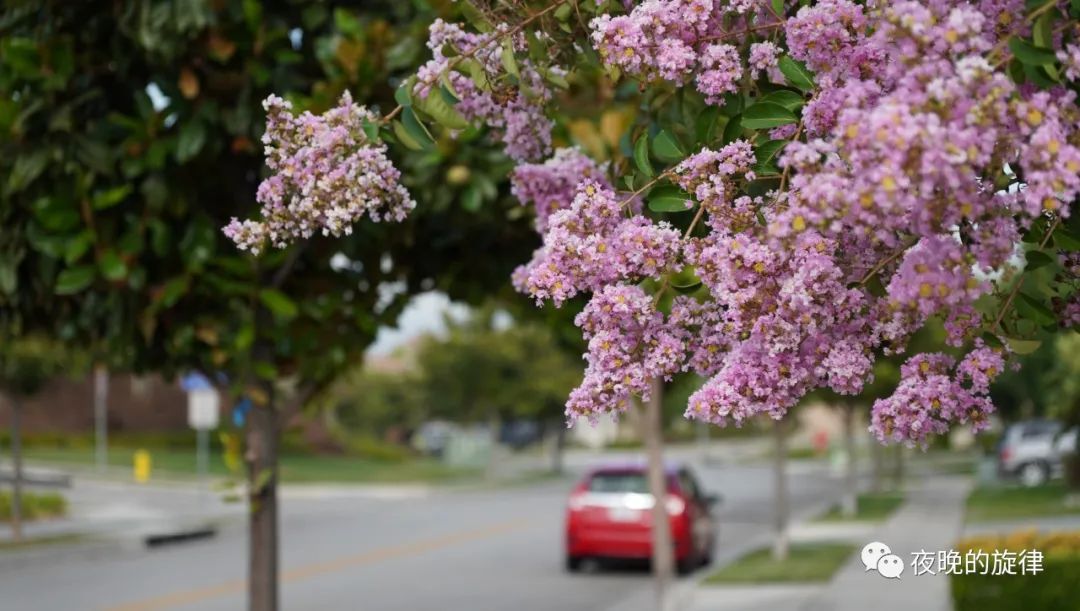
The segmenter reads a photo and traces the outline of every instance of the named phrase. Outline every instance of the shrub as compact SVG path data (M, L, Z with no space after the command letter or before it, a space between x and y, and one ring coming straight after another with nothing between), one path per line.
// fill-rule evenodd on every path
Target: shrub
M403 462L412 456L411 450L407 447L382 441L369 436L354 436L347 439L346 444L349 454L379 462Z
M33 493L23 492L21 499L21 516L24 521L61 517L67 513L67 501L63 496L57 493ZM11 493L3 490L0 494L0 521L10 521L11 517L12 503Z
M957 549L962 555L969 550L1009 550L1013 551L1037 549L1043 553L1043 572L1031 575L1003 575L957 574L951 575L951 591L956 611L1010 611L1020 608L1037 609L1041 611L1073 611L1080 600L1080 545L1080 532L1062 532L1039 534L1033 529L1000 536L982 536L965 539L957 544Z

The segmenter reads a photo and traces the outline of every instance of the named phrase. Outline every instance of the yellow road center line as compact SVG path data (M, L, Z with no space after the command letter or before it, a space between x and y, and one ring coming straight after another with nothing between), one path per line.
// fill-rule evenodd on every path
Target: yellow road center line
M528 520L514 520L479 529L458 532L430 539L379 548L362 553L296 567L282 572L280 578L282 583L291 583L356 567L368 565L395 558L414 556L459 544L492 537L521 529L528 525ZM245 580L232 580L211 586L186 590L108 608L105 611L156 611L205 601L245 591L246 584Z

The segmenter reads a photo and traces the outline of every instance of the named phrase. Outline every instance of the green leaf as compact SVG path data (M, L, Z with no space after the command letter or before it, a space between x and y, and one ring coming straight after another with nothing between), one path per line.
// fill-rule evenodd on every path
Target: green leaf
M774 12L779 16L784 16L785 9L784 4L784 0L771 0L771 6Z
M805 101L802 95L786 89L782 89L769 93L756 100L760 103L765 102L777 104L793 111L804 105Z
M415 85L415 78L410 78L397 88L394 95L395 102L403 107L408 107L413 105L412 92Z
M158 302L164 307L171 307L189 290L190 282L190 277L185 275L173 278L165 284L158 298Z
M648 205L649 209L655 212L686 212L693 209L693 203L688 195L679 188L672 186L662 186L653 190L648 197Z
M392 129L399 142L408 149L416 151L423 150L425 147L411 135L401 121L394 121L392 124Z
M1056 61L1056 57L1053 51L1037 47L1023 39L1013 36L1008 40L1008 45L1014 56L1023 64L1033 66L1052 65Z
M1073 252L1080 251L1080 238L1067 229L1059 227L1053 234L1053 239L1055 246L1062 250Z
M635 144L633 154L635 164L640 172L648 178L652 178L655 173L649 158L649 140L647 134L642 134Z
M1017 294L1016 309L1023 317L1032 321L1041 326L1054 324L1056 321L1056 317L1052 311L1039 300L1023 292Z
M1053 49L1053 26L1054 22L1059 16L1056 10L1049 10L1039 16L1032 27L1032 33L1033 41L1037 47L1045 49Z
M778 167L775 162L776 158L788 142L787 140L769 140L758 146L754 150L757 163L756 171L761 174L763 170L776 170Z
M1055 263L1055 260L1044 252L1036 250L1031 250L1026 253L1026 264L1025 269L1030 271Z
M561 22L566 22L571 14L572 8L571 4L565 3L559 7L555 10L554 15L557 20Z
M126 277L128 272L127 265L119 255L114 250L109 250L102 253L99 264L102 274L105 279L113 282L121 281Z
M67 241L64 256L65 262L70 265L77 261L89 250L93 243L93 236L88 230L80 233L74 238Z
M805 92L811 91L814 87L814 83L813 74L806 68L804 64L795 60L790 57L785 55L779 59L778 66L790 84Z
M698 144L706 145L714 141L716 128L720 114L720 108L713 106L709 106L697 115L695 122L695 134Z
M1023 355L1030 354L1036 351L1042 344L1042 340L1028 340L1008 337L1004 339L1011 351L1019 355Z
M93 204L95 209L106 209L114 206L122 202L133 190L131 185L123 185L103 191L96 192L93 196Z
M743 131L742 118L741 114L730 118L724 129L722 137L723 143L726 144L730 143L739 138L742 134Z
M197 120L192 120L184 124L180 129L177 141L175 153L178 162L183 163L195 157L203 148L206 138L206 129L203 123Z
M767 102L758 102L747 108L742 115L742 126L751 129L757 129L772 128L796 122L798 118L792 111L778 104Z
M434 144L434 138L430 132L419 119L412 107L403 109L402 117L402 121L405 128L414 141L420 143L421 147L426 148Z
M295 318L299 313L299 309L296 303L292 299L282 292L275 289L267 289L261 290L259 296L261 301L277 318L285 320Z
M431 92L421 103L415 106L431 117L441 125L450 129L460 130L468 128L470 124L461 114L450 105L444 97L436 92ZM412 109L406 109L406 125L408 125L408 114Z
M652 150L658 159L666 163L670 163L682 160L686 155L678 141L670 133L665 130L657 134L652 143Z
M507 39L503 43L500 55L500 60L507 73L515 77L520 78L520 71L515 56L511 40Z
M62 295L68 295L80 292L92 283L96 274L96 268L92 265L82 265L65 269L58 274L55 290L56 293Z

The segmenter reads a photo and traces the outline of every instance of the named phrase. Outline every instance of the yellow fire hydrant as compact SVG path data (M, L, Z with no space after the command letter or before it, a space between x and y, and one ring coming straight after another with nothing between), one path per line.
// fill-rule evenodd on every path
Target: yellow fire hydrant
M140 449L134 453L134 479L136 483L145 483L149 481L152 467L152 461L150 453L148 451Z

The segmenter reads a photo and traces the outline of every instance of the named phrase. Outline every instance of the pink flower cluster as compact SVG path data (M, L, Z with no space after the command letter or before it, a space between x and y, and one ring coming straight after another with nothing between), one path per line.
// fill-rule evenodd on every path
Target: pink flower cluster
M233 219L222 231L242 249L257 254L268 244L282 249L293 241L319 233L336 237L351 233L353 223L366 215L373 220L401 221L416 204L399 182L400 174L386 156L386 145L370 140L364 130L364 122L378 122L376 116L353 102L347 91L337 106L320 115L304 112L294 116L290 102L272 95L262 103L267 112L267 126L263 138L267 165L272 174L259 185L256 198L262 207L260 221Z
M460 100L455 109L470 122L487 126L505 146L506 154L518 162L539 160L550 152L552 122L545 114L543 106L553 95L536 68L528 59L517 60L521 86L513 87L500 82L508 74L501 58L503 48L499 42L508 32L509 26L503 24L491 32L479 34L466 31L461 26L438 19L430 26L428 45L434 57L418 70L415 94L423 99L432 94L444 77L448 78ZM471 60L476 62L485 75L487 86L481 86L471 77L454 70L455 56L471 54ZM526 47L524 35L510 37L515 51L523 51Z
M593 44L607 66L647 81L661 80L682 84L692 79L709 104L723 105L725 94L736 92L744 71L739 47L719 41L747 28L757 18L773 19L765 9L766 3L747 0L736 1L716 0L646 0L636 6L625 16L600 15L591 22ZM759 72L771 73L778 59L778 49L772 42L753 46L750 55L750 63L755 79Z
M652 298L638 286L611 284L598 290L585 308L574 320L588 342L587 365L582 385L573 390L567 403L567 413L570 418L584 417L593 420L602 413L625 411L630 395L637 395L647 400L650 393L650 381L655 378L668 378L680 369L686 332L677 326L665 322L663 314L657 311Z
M568 206L574 197L578 184L586 180L592 180L604 187L610 187L605 177L606 164L599 164L576 148L559 148L552 157L542 163L525 163L517 165L510 177L512 194L524 205L534 205L537 222L537 230L542 233L546 232L548 219L552 213Z
M960 423L982 429L993 409L988 386L1005 367L1007 353L976 338L991 325L975 302L994 290L995 277L1015 256L1022 232L1040 217L1067 217L1080 193L1080 116L1074 92L1059 88L1044 92L1014 83L992 54L1007 53L1007 37L1024 32L1022 0L860 2L831 0L809 3L781 23L760 3L733 3L716 0L645 0L621 16L602 15L592 22L592 39L606 64L648 82L694 83L710 104L721 104L727 93L745 90L743 52L752 78L773 77L783 50L815 71L813 96L801 110L801 125L772 130L772 139L805 138L786 143L778 157L783 174L770 193L754 173L754 147L744 139L695 153L672 168L671 178L705 214L705 231L682 233L619 201L609 186L580 168L593 167L583 161L551 160L551 167L574 167L548 176L532 165L524 173L537 181L520 191L547 211L565 199L572 182L580 182L573 203L545 217L543 248L515 276L518 289L557 304L582 292L594 294L579 322L589 340L587 377L567 405L571 418L620 411L629 395L648 393L647 380L685 369L709 378L690 399L686 416L725 426L764 414L778 419L815 388L851 395L861 393L879 355L907 353L911 337L933 319L940 321L959 359L941 354L909 355L895 394L874 404L872 430L882 440L920 444ZM667 302L639 287L663 287L693 271L703 289ZM1052 302L1065 325L1080 323L1075 289ZM1067 45L1059 51L1066 78L1075 79L1076 48ZM744 35L781 25L784 41ZM748 50L727 36L735 31L751 42Z
M970 424L975 431L987 428L993 408L989 395L989 383L1003 371L1005 364L1002 352L979 344L954 368L954 358L940 353L919 354L909 359L901 368L901 383L890 397L876 401L873 407L871 429L880 441L892 441L925 446L931 436L943 434L956 424Z
M598 291L607 285L626 279L641 279L659 276L672 265L678 253L679 233L666 222L655 223L642 215L626 216L624 204L616 199L615 193L602 183L587 179L579 185L576 196L568 209L559 210L549 217L543 245L535 254L532 261L515 272L515 286L539 300L552 299L557 305L583 291Z

